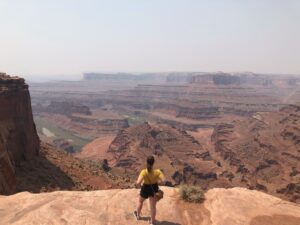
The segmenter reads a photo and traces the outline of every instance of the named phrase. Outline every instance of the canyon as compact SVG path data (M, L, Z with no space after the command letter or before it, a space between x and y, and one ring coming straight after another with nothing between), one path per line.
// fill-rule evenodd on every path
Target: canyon
M105 172L102 164L96 163L90 161L77 159L70 154L57 149L52 145L47 144L39 139L33 117L30 96L28 86L23 79L15 76L11 76L1 73L0 76L0 100L1 104L0 113L0 194L9 195L17 192L28 191L37 193L46 191L63 190L93 190L125 187L125 182L123 177L119 177ZM76 112L88 114L85 108L79 107L74 107ZM64 103L64 107L72 106ZM51 109L56 109L52 106Z
M265 75L247 73L243 74L208 73L159 73L153 78L154 74L127 75L122 78L122 73L116 76L112 74L94 74L90 77L81 81L40 83L32 83L30 89L32 96L33 111L39 130L43 129L42 125L51 124L58 133L68 133L57 136L57 138L72 139L71 134L79 138L73 145L78 152L84 145L98 137L117 134L120 129L146 121L179 127L185 130L195 131L199 128L213 127L218 123L242 119L256 112L278 111L281 107L293 103L298 103L300 95L299 88L299 78L291 76ZM79 112L67 112L64 105L72 104L72 107L84 107L90 115ZM229 79L234 79L239 81L227 85ZM221 75L222 79L215 84L213 79L218 80ZM43 133L39 131L40 136Z
M133 208L138 190L132 189L139 171L145 167L146 156L155 155L157 167L165 174L166 180L163 184L166 197L159 206L162 213L157 214L161 224L223 224L225 220L230 224L264 225L266 220L270 224L278 225L283 221L290 225L299 224L300 181L300 90L298 78L248 74L227 74L219 73L177 73L153 75L118 75L112 79L108 74L96 74L85 76L82 81L70 82L36 83L30 86L30 95L28 86L22 78L0 74L0 193L7 196L0 196L1 201L0 206L1 224L29 224L33 217L39 216L40 222L51 221L55 224L69 223L73 224L80 223L78 216L92 224L103 223L123 224L132 223L132 217L128 216L128 206L123 207L111 217L107 216L125 197L131 196L128 204ZM180 200L177 187L183 184L196 185L205 191L205 201L199 204L186 203ZM96 211L84 211L91 204L103 215L99 217L94 215ZM23 201L22 207L15 210L9 206L15 205L17 201ZM69 203L76 204L83 209L82 213L71 207ZM104 209L97 209L110 199L108 206ZM50 213L52 217L42 217L44 210ZM174 211L162 210L174 205ZM29 193L52 192L34 195ZM69 218L62 216L70 214L74 215ZM283 213L283 204L287 211ZM36 203L41 207L35 208Z
M105 162L112 172L119 176L126 174L127 181L134 182L139 171L145 166L144 162L147 155L152 154L157 157L157 167L162 169L166 175L168 186L175 186L185 183L199 185L205 190L216 187L243 187L260 190L294 202L299 202L299 146L297 142L298 132L297 108L299 104L300 94L299 77L295 76L245 73L194 73L126 74L85 74L82 81L72 82L55 82L47 84L33 84L31 88L33 105L33 111L39 134L42 140L70 152L79 160L90 160L100 163ZM55 137L47 137L40 131L44 128L49 128ZM275 121L285 119L286 123L278 123ZM273 140L281 140L272 144ZM272 130L277 129L278 133Z
M0 225L230 225L300 225L300 12L300 0L278 1L179 1L140 0L136 1L4 1L0 1L1 32L0 41L1 56L0 61Z
M106 159L109 166L117 168L132 177L132 183L141 169L145 167L145 160L148 155L156 155L156 168L161 168L166 175L167 183L172 186L187 183L201 186L205 190L215 187L233 187L237 186L260 190L294 202L300 202L299 176L300 160L300 106L292 105L283 108L278 112L271 112L257 113L241 121L217 124L214 129L203 128L198 131L186 131L166 125L145 123L121 130L111 142L102 147L102 140L97 139L86 146L76 157L87 158L101 161Z
M204 149L198 141L186 132L178 129L175 129L165 125L156 125L145 123L128 128L120 131L107 148L98 148L99 144L98 139L91 143L82 150L77 157L82 158L86 158L86 154L91 158L101 160L99 161L107 160L109 166L121 170L120 174L128 174L131 178L133 184L139 171L145 167L145 161L148 155L156 155L156 167L161 169L166 174L167 184L172 186L187 183L201 185L201 187L207 189L208 185L213 186L217 186L221 181L217 179L218 166L211 158L210 153ZM90 155L91 148L96 148L99 150L94 152L94 156Z

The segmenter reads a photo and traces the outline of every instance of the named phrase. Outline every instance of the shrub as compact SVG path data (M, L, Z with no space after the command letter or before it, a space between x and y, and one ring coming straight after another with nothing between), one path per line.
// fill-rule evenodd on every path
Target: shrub
M179 191L181 199L182 199L187 202L200 203L204 200L204 193L201 187L196 186L192 185L182 185L181 187L180 185Z

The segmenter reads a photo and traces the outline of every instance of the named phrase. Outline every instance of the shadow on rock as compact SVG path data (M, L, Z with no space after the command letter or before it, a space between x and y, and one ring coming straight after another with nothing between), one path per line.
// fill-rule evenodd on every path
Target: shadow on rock
M159 225L180 225L182 224L167 221L157 221L156 224Z
M149 217L145 217L141 216L140 219L141 220L146 221L148 221L152 218L148 216Z
M63 171L58 167L48 160L42 152L40 155L29 161L24 161L16 168L17 186L17 192L27 191L37 193L45 191L64 190L71 190L76 185L69 176Z

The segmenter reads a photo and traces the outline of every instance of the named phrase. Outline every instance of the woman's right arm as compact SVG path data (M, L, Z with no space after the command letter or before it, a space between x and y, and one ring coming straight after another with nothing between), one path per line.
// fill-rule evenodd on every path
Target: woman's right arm
M164 174L160 171L160 173L158 177L158 184L161 184L165 182L165 178Z
M143 181L143 177L142 174L140 174L136 182L136 186L138 189L141 185Z

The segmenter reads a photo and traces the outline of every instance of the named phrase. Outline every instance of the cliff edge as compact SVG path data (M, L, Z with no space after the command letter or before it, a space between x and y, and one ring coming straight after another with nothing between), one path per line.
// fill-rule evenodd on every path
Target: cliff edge
M28 90L28 86L22 78L9 76L4 73L0 73L0 194L11 194L16 192L16 186L15 167L19 165L22 160L28 160L39 153L39 140L33 120L31 105L30 95Z
M10 224L19 225L28 224L75 225L79 224L94 225L117 225L148 224L149 212L149 207L148 202L144 205L141 221L135 221L133 217L132 212L135 208L138 197L138 189L115 189L87 192L74 192L65 191L37 194L31 194L27 192L20 193L10 196L0 196L0 224L5 225ZM183 202L178 198L178 189L163 187L166 197L157 204L157 220L159 225L266 225L300 225L300 205L282 200L261 192L242 188L222 189L211 189L205 194L206 200L201 204L193 204ZM22 205L17 203L22 202Z

